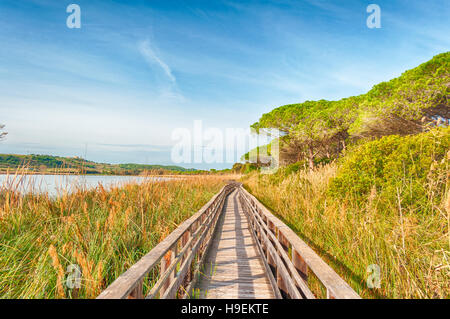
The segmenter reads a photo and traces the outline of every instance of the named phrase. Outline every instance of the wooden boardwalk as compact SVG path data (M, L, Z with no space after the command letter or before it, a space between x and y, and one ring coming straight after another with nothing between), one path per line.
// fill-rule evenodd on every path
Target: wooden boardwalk
M188 219L181 223L177 228L119 277L99 295L97 299L150 298L172 299L177 298L246 299L279 298L302 299L329 298L360 299L359 295L294 232L274 215L239 183L230 181L198 211ZM317 295L310 289L311 274L316 287L318 281L326 292L326 296Z
M225 201L222 215L218 222L217 229L211 243L211 248L205 259L204 269L200 271L200 280L197 286L200 298L217 299L233 299L276 298L267 274L263 261L254 239L249 229L249 224L237 197L238 193L236 189L229 195Z

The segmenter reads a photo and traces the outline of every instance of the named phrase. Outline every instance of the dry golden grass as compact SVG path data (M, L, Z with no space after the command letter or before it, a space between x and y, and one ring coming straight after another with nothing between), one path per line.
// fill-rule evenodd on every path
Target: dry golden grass
M22 195L13 186L17 183L12 183L0 193L0 298L94 298L110 283L151 249L183 221L194 213L210 199L223 186L226 177L218 176L196 176L166 181L135 183L113 187L107 190L100 185L92 190L79 189L69 194L65 192L55 197L45 194ZM66 283L69 273L68 266L72 264L78 266L82 270L81 289L69 289ZM12 178L20 179L20 175Z
M351 197L338 201L327 194L328 185L331 179L336 173L336 164L331 164L312 171L300 171L276 181L270 176L253 173L243 178L244 186L293 229L364 298L450 298L450 239L449 235L450 219L450 190L440 205L430 205L421 215L402 206L402 200L391 202L379 195L374 188L365 201L357 203ZM367 267L373 263L381 267L381 289L368 289L366 282L368 276ZM319 288L314 281L316 294L322 296Z

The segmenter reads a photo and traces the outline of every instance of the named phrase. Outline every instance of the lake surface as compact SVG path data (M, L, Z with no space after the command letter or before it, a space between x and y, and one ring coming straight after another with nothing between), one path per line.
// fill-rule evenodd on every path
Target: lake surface
M93 175L24 175L15 177L11 175L0 175L0 190L7 188L15 189L23 193L40 193L47 192L51 195L61 194L65 191L70 192L75 189L80 188L90 189L98 187L100 183L106 189L112 186L120 186L129 183L141 183L145 181L151 181L153 182L174 179L170 177L157 177L127 176L115 176Z

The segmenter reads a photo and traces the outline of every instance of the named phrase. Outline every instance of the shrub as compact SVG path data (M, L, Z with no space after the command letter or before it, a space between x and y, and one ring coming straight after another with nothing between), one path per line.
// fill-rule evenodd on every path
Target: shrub
M450 127L441 127L419 135L404 136L392 135L357 146L341 159L337 175L331 182L330 191L334 196L341 197L352 195L357 199L364 197L374 189L378 192L382 192L387 198L396 198L399 194L403 199L403 204L412 205L417 208L424 202L435 194L442 194L447 182L448 156L450 141ZM439 202L441 198L434 198L432 202Z

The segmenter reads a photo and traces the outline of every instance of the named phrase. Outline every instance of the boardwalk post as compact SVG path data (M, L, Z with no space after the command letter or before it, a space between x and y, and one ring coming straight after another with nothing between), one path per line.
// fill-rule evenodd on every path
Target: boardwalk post
M163 276L167 269L170 264L171 255L172 251L170 249L169 252L161 259L160 264L160 276ZM161 287L160 292L161 295L164 294L165 290L166 290L170 283L170 275L164 282Z
M189 241L192 235L192 231L190 228L185 234L185 241L184 245L188 245L187 249L189 250L187 251L191 251L191 243L190 245ZM191 272L190 267L186 275L186 281L190 281L192 277L191 276Z
M290 244L289 242L280 231L277 231L277 237L284 250L287 252L289 252Z
M292 260L293 264L298 271L303 280L307 282L308 278L308 266L300 255L296 250L292 250Z
M143 297L143 281L142 279L132 291L131 293L128 297L128 299L142 299Z
M178 264L177 262L174 268L171 272L171 274L168 278L167 282L167 286L164 288L167 289L170 285L170 284L174 282L178 271L178 269L177 268ZM171 250L170 260L170 264L173 264L176 260L178 252L178 242L176 242L173 246ZM171 298L175 298L172 295L168 297Z

